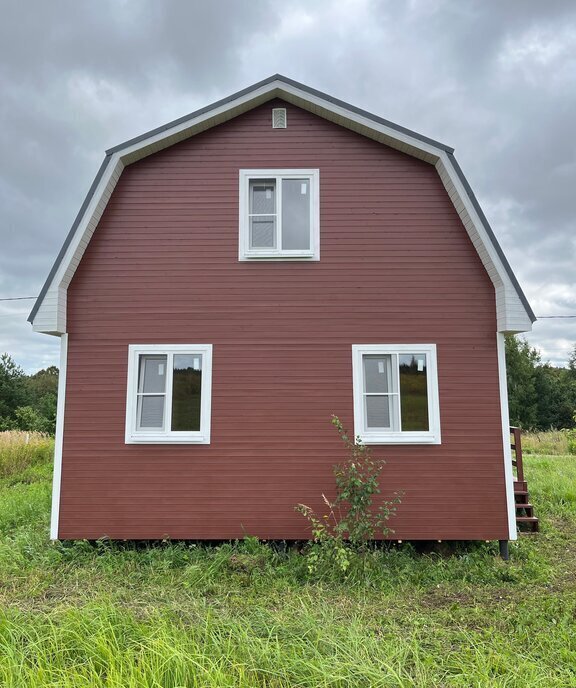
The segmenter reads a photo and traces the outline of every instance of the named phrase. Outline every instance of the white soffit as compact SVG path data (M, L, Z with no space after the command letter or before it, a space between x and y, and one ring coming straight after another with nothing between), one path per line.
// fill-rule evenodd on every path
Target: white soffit
M233 118L277 97L344 127L434 165L495 287L498 332L529 331L535 317L495 237L449 147L279 75L275 75L232 96L109 150L29 317L35 331L58 335L66 332L66 304L67 288L125 166Z

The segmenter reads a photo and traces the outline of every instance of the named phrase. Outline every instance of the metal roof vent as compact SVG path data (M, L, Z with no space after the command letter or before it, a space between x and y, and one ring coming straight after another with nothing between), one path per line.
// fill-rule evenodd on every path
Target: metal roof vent
M272 108L272 128L287 128L287 117L285 108Z

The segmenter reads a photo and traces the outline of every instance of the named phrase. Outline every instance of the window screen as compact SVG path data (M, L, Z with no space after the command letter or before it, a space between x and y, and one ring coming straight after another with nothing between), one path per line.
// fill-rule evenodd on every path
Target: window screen
M142 430L149 429L164 429L164 411L166 384L166 373L167 355L141 355L140 360L138 381L137 418L137 427Z
M255 249L276 247L276 180L251 180L249 187L249 212L250 234L250 247Z

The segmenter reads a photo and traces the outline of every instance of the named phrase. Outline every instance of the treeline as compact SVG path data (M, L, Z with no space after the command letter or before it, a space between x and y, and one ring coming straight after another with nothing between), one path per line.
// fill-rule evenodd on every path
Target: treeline
M51 366L32 375L26 375L22 369L8 354L4 352L0 357L0 431L13 430L37 431L55 434L58 380L58 367Z
M572 428L576 426L576 344L568 360L567 367L556 367L542 361L540 352L535 348L531 347L526 340L517 336L506 336L506 353L510 420L511 424L527 429L539 430Z
M571 428L576 427L576 344L567 362L567 367L556 367L542 361L540 352L531 346L522 338L515 336L506 336L506 351L510 420L511 424L527 429L539 430ZM51 366L32 375L27 375L7 353L0 355L0 431L11 430L39 431L55 434L58 380L58 368Z

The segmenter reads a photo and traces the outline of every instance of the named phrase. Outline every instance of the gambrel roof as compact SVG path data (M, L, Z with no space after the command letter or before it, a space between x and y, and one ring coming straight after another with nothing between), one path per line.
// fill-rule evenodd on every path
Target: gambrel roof
M434 165L495 287L498 332L527 332L536 318L512 271L494 234L453 154L452 148L280 75L274 75L226 98L112 148L108 151L36 302L28 318L36 331L59 335L66 332L66 294L70 282L119 178L125 166L233 118L275 98L279 98L358 133Z

